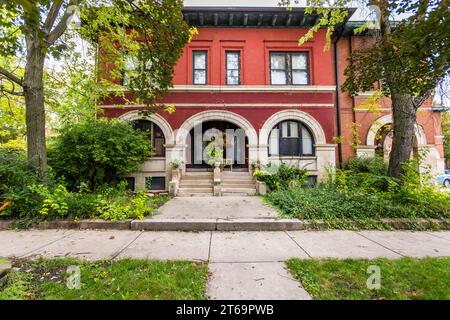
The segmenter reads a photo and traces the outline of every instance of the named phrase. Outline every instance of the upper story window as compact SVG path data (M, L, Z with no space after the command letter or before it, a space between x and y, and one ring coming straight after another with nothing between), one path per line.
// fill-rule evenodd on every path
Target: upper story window
M269 137L269 156L313 156L315 152L314 147L314 139L308 128L300 122L292 120L288 120L278 123L271 131Z
M121 81L121 85L125 86L130 85L131 79L137 77L140 72L147 72L151 70L151 61L144 63L138 59L136 55L129 54L125 53L123 57L123 68L121 72L122 76Z
M207 65L207 51L194 51L192 52L193 58L193 81L192 81L194 85L206 85L207 83L207 72L208 74Z
M152 152L152 156L159 157L165 157L165 148L164 146L165 142L165 138L161 128L157 125L150 121L141 119L143 120L137 120L133 121L133 125L135 129L148 132L149 134L149 138L151 142L153 148Z
M309 79L308 52L270 52L270 77L272 85L305 85L309 84Z
M240 52L238 51L226 51L226 84L229 85L239 85L240 83Z

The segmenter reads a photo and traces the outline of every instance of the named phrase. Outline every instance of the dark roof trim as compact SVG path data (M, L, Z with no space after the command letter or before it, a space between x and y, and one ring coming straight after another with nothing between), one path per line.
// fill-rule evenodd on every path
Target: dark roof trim
M183 11L185 19L190 25L198 27L237 27L270 28L289 28L310 27L314 25L319 17L317 14L308 15L304 13L306 8L296 7L291 10L281 7L185 7ZM347 19L351 17L357 8L347 8L349 15Z

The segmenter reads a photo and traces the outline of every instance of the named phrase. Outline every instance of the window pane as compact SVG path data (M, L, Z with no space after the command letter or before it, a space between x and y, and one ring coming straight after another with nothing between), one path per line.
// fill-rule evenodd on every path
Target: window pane
M227 84L239 84L239 71L237 70L227 70Z
M278 128L274 128L276 129L272 129L269 140L269 154L272 155L278 155L279 153L279 149L278 130L279 132Z
M271 54L271 69L286 69L286 64L285 55L283 54Z
M206 84L206 71L204 70L195 70L194 73L194 84Z
M229 52L228 51L226 60L227 64L227 69L239 69L239 53L237 52Z
M127 70L137 70L139 65L139 61L138 61L137 57L136 57L132 55L126 55L124 58L124 69Z
M307 55L303 53L296 53L292 54L292 69L302 69L306 70L307 68Z
M306 128L302 127L302 140L303 154L305 155L309 155L313 154L313 141L311 136L309 132Z
M282 138L287 138L288 136L288 122L282 122L281 125Z
M287 156L299 156L300 154L299 142L299 138L282 138L281 140L280 151L280 155Z
M271 84L287 84L287 82L286 73L283 71L272 71L271 74Z
M290 127L290 133L289 137L294 138L298 138L298 123L293 121L291 121L290 123L289 121Z
M194 69L206 69L206 53L202 52L196 52L198 53L194 53Z
M308 84L308 76L306 71L293 71L293 75L292 80L293 84Z

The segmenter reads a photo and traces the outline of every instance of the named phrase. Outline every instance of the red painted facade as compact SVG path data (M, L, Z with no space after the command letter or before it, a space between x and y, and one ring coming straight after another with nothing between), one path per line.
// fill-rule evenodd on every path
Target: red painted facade
M258 133L268 118L283 110L299 110L306 113L318 122L325 135L326 144L335 145L337 133L335 64L333 56L333 44L329 50L324 50L326 42L325 37L326 30L320 30L311 41L299 46L298 39L307 32L308 28L256 28L198 27L198 33L186 47L176 66L173 81L175 87L162 102L175 105L177 111L171 114L164 112L160 113L174 131L180 128L186 120L202 111L215 110L223 110L230 111L245 118ZM359 144L364 146L371 128L376 120L390 113L390 99L383 99L382 113L376 115L369 111L356 109L368 99L359 97L353 98L345 93L340 93L341 107L342 149L343 161L357 154L351 129L353 122L358 125ZM309 66L309 85L288 87L270 85L270 63L269 55L270 51L299 51L308 52ZM443 154L440 121L440 114L431 110L430 100L418 114L418 122L425 132L427 144L434 146L442 158ZM348 59L351 50L355 50L371 39L361 37L343 38L338 42L338 67L341 86L345 80L344 70L348 63ZM193 50L207 50L207 86L193 86ZM225 54L227 50L240 51L240 85L226 85ZM111 98L103 101L105 117L117 117L134 110L138 110L139 106L120 106L124 103L118 98ZM259 145L266 145L268 141L259 141ZM100 55L100 64L104 62ZM336 147L336 163L338 158Z

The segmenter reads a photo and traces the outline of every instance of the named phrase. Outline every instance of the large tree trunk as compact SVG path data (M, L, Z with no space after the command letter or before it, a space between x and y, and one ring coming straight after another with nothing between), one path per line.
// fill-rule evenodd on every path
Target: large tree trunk
M393 120L393 141L389 163L389 175L398 178L403 173L402 164L410 159L411 152L414 140L416 119L416 110L411 95L405 94L391 93Z
M44 177L47 170L47 155L45 143L45 118L44 97L43 74L44 63L45 59L46 49L41 46L41 41L37 40L37 36L26 36L27 48L27 64L26 62L23 84L23 88L25 100L26 110L27 143L28 151L28 158L36 169L37 173L40 177Z

